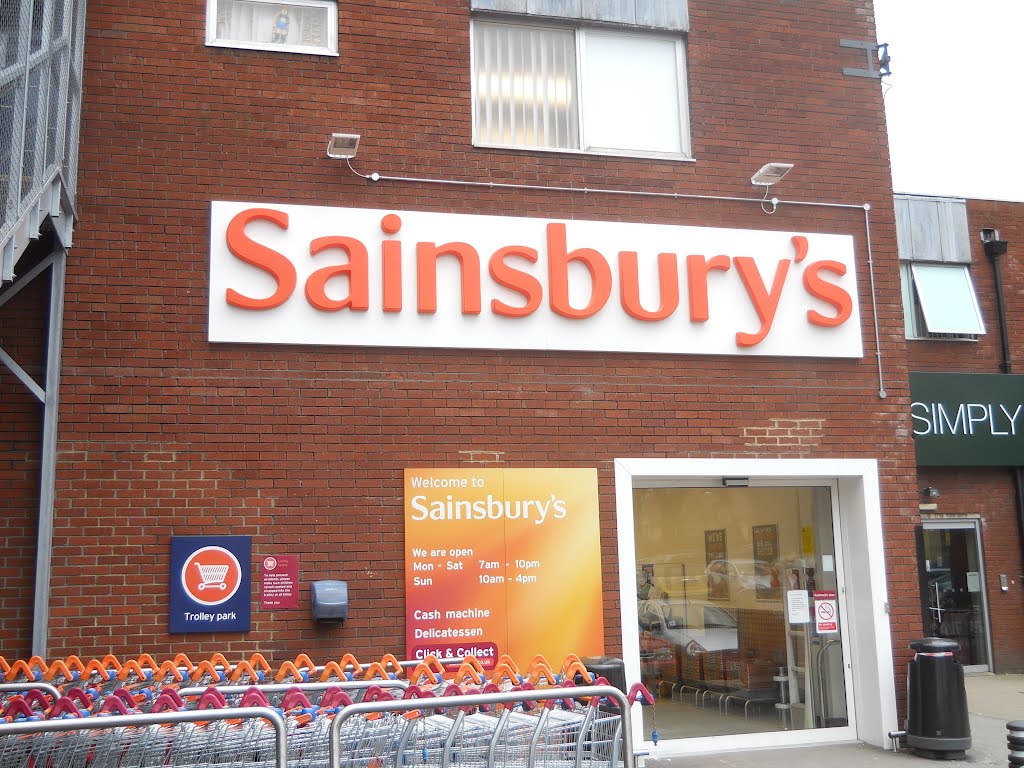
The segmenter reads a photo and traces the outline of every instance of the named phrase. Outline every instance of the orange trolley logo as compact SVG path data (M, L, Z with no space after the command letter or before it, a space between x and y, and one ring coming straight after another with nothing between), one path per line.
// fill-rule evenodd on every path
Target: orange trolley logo
M235 595L241 583L241 567L235 555L225 548L218 546L207 546L196 551L187 558L181 572L181 582L186 595L194 601L207 606L215 606L225 602Z

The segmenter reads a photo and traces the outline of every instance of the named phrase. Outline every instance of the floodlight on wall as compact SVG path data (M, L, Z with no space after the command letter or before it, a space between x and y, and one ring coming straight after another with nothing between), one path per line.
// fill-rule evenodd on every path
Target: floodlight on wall
M758 170L751 178L751 183L757 186L762 186L769 187L779 182L795 165L788 163L767 163Z
M360 139L360 135L356 134L332 133L329 138L327 149L327 156L333 159L339 159L350 160L356 156Z
M923 497L931 499L937 498L941 496L941 492L939 488L932 486L929 486L922 488L920 492Z

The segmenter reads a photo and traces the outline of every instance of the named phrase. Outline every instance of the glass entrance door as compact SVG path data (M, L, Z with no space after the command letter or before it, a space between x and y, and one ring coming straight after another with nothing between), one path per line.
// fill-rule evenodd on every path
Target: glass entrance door
M634 506L638 635L642 680L657 698L657 724L661 737L670 739L847 727L851 721L848 692L849 659L844 639L843 580L837 548L831 487L777 487L647 488L634 490ZM644 708L645 731L653 726L654 711Z
M923 542L922 582L924 627L927 634L952 640L960 645L959 660L968 671L988 671L990 667L989 645L983 571L976 521L926 521L923 526L922 536Z

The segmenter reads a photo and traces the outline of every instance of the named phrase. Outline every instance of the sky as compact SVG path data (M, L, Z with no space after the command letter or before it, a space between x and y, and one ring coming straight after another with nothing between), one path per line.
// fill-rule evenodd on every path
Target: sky
M879 42L888 43L892 74L883 80L895 192L1024 202L1024 31L1024 0L874 0Z

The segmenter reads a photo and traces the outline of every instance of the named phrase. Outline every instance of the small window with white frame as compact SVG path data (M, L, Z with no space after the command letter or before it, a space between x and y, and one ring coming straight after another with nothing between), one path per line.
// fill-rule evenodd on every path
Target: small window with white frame
M272 2L261 0L207 0L207 44L215 46L338 56L338 7L336 0L291 0Z
M950 339L973 340L986 332L970 271L971 256L965 200L959 199L897 195L895 199L898 241L906 336L912 339Z
M473 20L473 112L474 144L485 146L684 159L690 158L689 128L685 76L685 42L680 35L640 32L633 28L605 28L485 19Z

